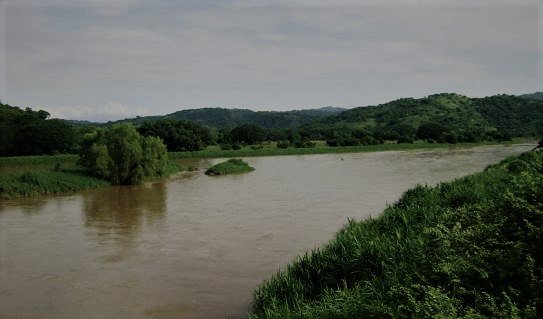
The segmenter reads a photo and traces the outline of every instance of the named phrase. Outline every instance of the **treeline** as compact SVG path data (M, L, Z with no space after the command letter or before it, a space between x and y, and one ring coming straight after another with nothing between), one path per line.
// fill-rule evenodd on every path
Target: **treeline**
M203 126L212 127L219 129L224 128L231 128L246 124L256 125L268 129L282 129L295 128L313 121L317 119L340 113L346 109L330 107L326 107L318 109L284 111L254 111L246 109L205 108L183 110L162 116L154 116L140 117L123 120L119 122L130 122L138 125L145 122L165 119L174 120L181 120L195 122Z
M72 126L68 125L64 121L55 119L49 119L49 113L43 110L35 111L29 108L23 109L6 105L0 103L0 156L36 155L43 154L68 153L72 153L77 142L77 138Z
M411 142L418 140L443 143L474 142L489 140L503 141L516 137L535 137L543 135L543 101L528 99L507 95L499 95L483 98L470 98L455 94L437 94L420 99L406 98L375 106L354 108L335 116L328 117L301 127L312 138L327 139L331 145L350 145L378 143L384 141Z
M322 117L323 113L336 113L337 109L329 109L283 112L245 112L245 110L205 109L181 111L177 113L196 118L204 117L210 122L223 124L216 126L207 126L191 121L160 117L144 120L137 120L132 123L141 135L160 137L169 151L181 152L202 150L210 145L219 145L223 149L239 149L248 144L257 149L261 143L274 141L279 148L295 147L299 148L314 147L316 140L326 141L328 146L345 146L372 145L386 143L412 143L418 140L439 143L449 143L491 141L506 141L516 137L543 137L543 101L506 95L499 95L483 98L470 98L455 94L436 94L420 99L406 98L375 106L354 108L329 117ZM25 110L0 103L0 156L35 155L61 153L78 153L85 134L114 124L77 125L62 120L48 119L49 114L44 111ZM302 125L285 128L272 125L279 115L281 119L311 115L316 117L320 117ZM222 126L226 123L239 123L240 118L250 118L256 114L267 127L249 123ZM220 118L221 114L226 117L223 122ZM247 117L237 118L240 113Z

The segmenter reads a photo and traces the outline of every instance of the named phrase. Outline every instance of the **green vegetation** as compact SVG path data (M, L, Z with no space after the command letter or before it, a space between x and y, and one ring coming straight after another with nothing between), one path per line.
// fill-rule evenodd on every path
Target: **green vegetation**
M520 97L524 98L540 100L543 100L543 92L534 92L536 93L529 94L525 94L520 96Z
M16 166L23 165L47 165L61 163L63 167L67 164L74 167L79 156L71 154L63 154L61 155L50 155L28 156L6 157L0 157L0 167Z
M49 113L42 111L32 111L29 107L24 110L0 103L0 156L40 155L43 154L54 154L71 152L75 148L76 138L75 133L71 126L60 120L54 119L48 119Z
M409 143L417 139L442 143L473 142L494 140L505 141L515 137L540 137L543 133L543 101L506 95L499 95L483 98L470 98L455 94L436 94L420 99L406 98L375 106L355 108L300 127L300 135L315 139L326 139L331 146L365 145L381 143L387 140Z
M124 124L120 124L107 129L102 129L86 135L82 147L80 155L79 164L84 167L89 175L108 180L115 184L139 184L146 178L163 176L166 172L168 160L166 147L158 137L142 137L132 125Z
M433 187L418 186L406 192L398 202L387 208L381 216L363 221L351 221L324 247L303 255L265 282L255 292L250 318L537 318L543 317L543 247L540 242L543 235L543 152L531 151L487 168L484 172Z
M319 109L284 111L253 111L244 109L206 108L183 110L163 116L157 116L141 117L123 120L122 122L129 122L138 125L150 121L161 120L165 119L170 120L181 120L195 122L209 127L220 128L230 128L246 124L256 125L268 129L285 129L298 127L303 124L308 123L316 119L340 113L345 109L330 107L325 107Z
M275 142L281 149L300 148L316 148L314 141L323 140L331 147L353 147L392 143L409 144L417 142L438 143L473 143L493 141L508 141L515 137L540 138L543 134L543 101L531 98L499 95L482 98L470 98L455 94L436 94L420 99L406 98L375 106L361 107L344 111L334 108L281 112L255 112L248 110L208 109L184 110L168 115L129 119L121 121L135 124L139 133L147 137L160 137L170 151L181 152L204 151L209 145L219 145L225 151L241 149L250 144L256 149L262 148L262 143ZM55 154L68 152L77 153L85 146L85 134L94 134L102 127L113 127L112 122L101 125L75 121L47 120L48 113L44 111L35 112L28 108L24 110L6 105L0 104L0 156ZM301 154L322 152L303 150Z
M258 148L246 146L236 150L232 149L225 149L215 146L211 146L202 151L188 152L177 152L169 153L170 158L174 159L189 158L218 158L241 157L269 156L292 155L322 154L339 153L353 153L383 151L394 151L424 149L451 148L464 148L485 145L491 145L502 144L506 145L523 142L525 141L517 138L512 141L502 142L499 143L495 142L463 143L452 144L440 143L432 143L420 142L409 144L399 144L391 143L372 145L343 146L333 147L327 146L325 142L321 141L314 141L315 147L303 148L290 147L284 148L280 147L279 143L264 143Z
M213 176L218 175L238 174L243 173L249 172L254 170L254 168L250 166L245 162L240 159L230 159L226 161L219 163L213 166L206 170L205 174Z
M71 170L49 171L40 170L36 171L31 171L9 174L4 174L0 175L0 199L7 199L21 197L30 197L40 195L49 195L66 193L88 189L102 187L110 185L107 181L84 175L81 171Z
M138 128L139 133L144 136L155 136L161 138L169 151L194 151L201 150L207 146L215 143L215 139L210 129L207 128L193 122L172 120L158 120L154 121L146 122Z

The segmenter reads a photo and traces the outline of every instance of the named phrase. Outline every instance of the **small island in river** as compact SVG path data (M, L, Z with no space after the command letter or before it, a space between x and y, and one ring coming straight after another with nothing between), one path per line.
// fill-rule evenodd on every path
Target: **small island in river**
M205 175L215 176L220 175L237 174L249 172L254 170L254 168L248 165L249 164L240 159L230 159L226 161L219 163L213 166L206 170Z

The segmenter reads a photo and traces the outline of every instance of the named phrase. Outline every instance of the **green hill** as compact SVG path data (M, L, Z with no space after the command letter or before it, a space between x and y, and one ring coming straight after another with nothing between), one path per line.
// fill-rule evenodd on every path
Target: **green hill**
M120 122L131 122L135 124L140 124L144 122L161 119L189 120L209 127L220 128L234 127L245 124L252 124L271 129L282 129L295 128L319 118L337 114L345 110L340 108L327 107L319 109L285 111L254 111L245 109L206 108L183 110L162 116L157 116L141 117L123 120Z
M360 107L345 111L337 115L318 120L302 127L307 131L320 133L326 136L335 130L359 130L380 139L417 138L430 138L443 141L452 140L471 141L477 137L486 138L528 136L543 136L543 101L529 99L508 95L498 95L482 98L469 98L458 94L444 93L429 96L421 99L405 98L376 106Z
M534 92L536 93L520 95L520 97L530 99L543 100L543 92Z

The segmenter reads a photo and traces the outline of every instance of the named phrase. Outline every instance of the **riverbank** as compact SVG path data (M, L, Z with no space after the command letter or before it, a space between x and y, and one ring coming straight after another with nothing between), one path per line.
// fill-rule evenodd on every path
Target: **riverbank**
M81 169L77 164L78 156L71 154L55 155L10 157L0 157L0 199L13 198L66 193L109 185L106 181L99 183L82 173ZM412 144L383 144L366 146L332 147L326 146L321 142L312 148L292 148L280 149L273 143L255 147L248 146L238 150L222 150L217 146L209 147L205 150L194 152L169 152L170 160L193 158L221 158L292 155L369 152L451 148L467 148L488 145L511 145L519 143L533 143L535 147L536 142L523 139L516 140L499 144L490 142L461 144L416 143ZM173 165L169 165L167 175L184 170ZM24 173L33 173L35 178L23 177ZM39 181L39 185L31 185L31 180ZM69 181L64 186L63 179Z
M83 169L76 164L78 156L74 155L55 155L53 156L40 156L0 158L0 200L40 196L45 195L57 195L71 193L84 190L111 186L111 183L105 180L86 175ZM170 162L167 166L166 172L164 178L165 178L181 170L178 166Z
M42 195L53 195L74 192L89 189L110 186L109 182L85 175L82 171L72 170L74 171L45 171L31 171L8 174L3 174L0 177L0 199L11 199L19 197L32 197Z
M330 154L333 153L356 153L386 151L395 151L444 148L465 148L488 145L512 145L522 143L528 143L537 145L537 141L522 139L514 139L516 140L498 143L496 142L460 143L456 144L419 142L410 144L403 144L389 143L373 145L359 146L343 146L333 147L327 146L323 141L317 142L316 147L300 148L278 148L274 142L257 147L251 146L246 146L239 150L222 150L217 146L211 146L204 150L189 152L169 152L170 159L199 158L219 158L242 157L274 156L291 155Z
M542 275L543 257L540 246L540 237L543 232L543 152L532 151L510 158L489 167L483 172L432 187L418 186L408 191L379 217L362 221L351 221L325 246L300 257L280 271L255 291L250 318L401 318L405 317L424 318L436 317L451 318L534 318L542 316L543 279Z

